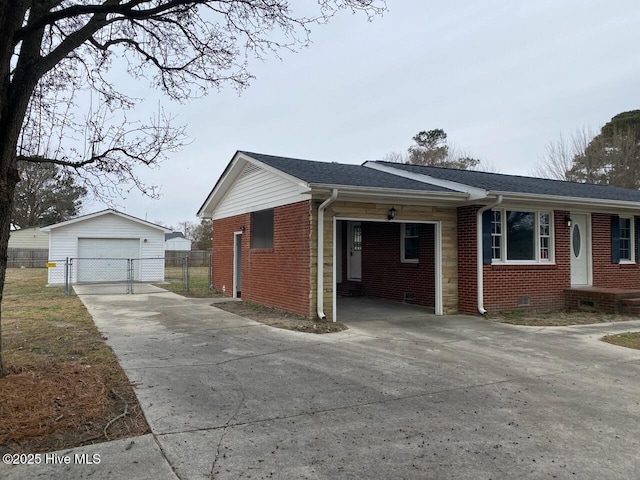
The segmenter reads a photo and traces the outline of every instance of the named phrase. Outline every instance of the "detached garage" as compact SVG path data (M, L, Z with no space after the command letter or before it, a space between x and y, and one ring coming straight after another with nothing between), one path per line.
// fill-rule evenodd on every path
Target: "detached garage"
M70 276L72 283L106 282L119 282L126 281L130 278L138 282L156 282L164 280L164 237L170 230L126 214L109 209L45 227L40 230L49 233L49 262L55 263L55 267L49 268L48 284L65 284L65 265L68 259L71 265Z

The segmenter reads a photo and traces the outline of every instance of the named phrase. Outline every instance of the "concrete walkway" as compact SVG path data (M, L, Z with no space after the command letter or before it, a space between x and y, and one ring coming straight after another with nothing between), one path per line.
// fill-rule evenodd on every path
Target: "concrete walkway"
M252 478L315 479L353 478L478 479L544 478L617 479L640 478L640 352L600 343L602 334L640 329L640 321L575 327L545 328L516 327L465 316L436 317L386 304L350 322L350 331L326 336L278 330L211 307L211 300L186 299L174 294L82 297L134 385L154 435L84 448L105 453L100 465L91 469L91 478L224 479ZM33 478L34 468L0 469L2 478ZM123 465L132 451L140 461L124 475L112 465ZM90 471L77 467L56 478L87 478ZM133 449L121 451L128 441L136 442Z

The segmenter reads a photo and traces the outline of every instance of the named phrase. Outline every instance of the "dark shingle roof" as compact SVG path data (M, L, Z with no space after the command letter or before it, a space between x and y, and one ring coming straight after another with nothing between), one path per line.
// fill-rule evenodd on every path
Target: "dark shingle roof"
M312 184L393 189L398 189L446 193L458 193L453 190L443 187L432 185L383 172L359 165L344 164L306 160L275 156L249 152L239 152L299 179Z
M621 201L640 202L640 191L611 186L580 183L530 177L481 172L477 171L395 163L379 161L375 163L383 164L409 172L426 175L439 179L455 182L489 191L568 197Z
M181 232L173 232L169 233L166 233L165 236L165 241L177 238L185 238L184 234Z

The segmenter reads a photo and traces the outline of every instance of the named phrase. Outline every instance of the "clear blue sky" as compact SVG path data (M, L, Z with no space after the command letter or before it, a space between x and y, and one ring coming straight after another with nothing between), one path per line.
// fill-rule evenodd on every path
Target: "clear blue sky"
M152 111L159 101L187 127L192 142L154 171L139 170L143 180L162 185L162 199L153 201L133 194L118 206L131 215L172 224L185 220L195 220L195 214L236 149L318 160L358 163L407 149L417 131L443 127L453 145L487 162L502 173L528 174L532 165L538 161L547 143L587 125L597 129L617 113L640 108L638 89L640 85L640 3L636 0L527 1L499 0L473 1L387 0L389 12L373 21L344 12L327 25L314 27L311 46L294 54L282 53L282 61L274 57L249 63L256 80L240 97L230 88L182 106L156 95L145 102ZM90 212L103 207L91 202L86 207Z

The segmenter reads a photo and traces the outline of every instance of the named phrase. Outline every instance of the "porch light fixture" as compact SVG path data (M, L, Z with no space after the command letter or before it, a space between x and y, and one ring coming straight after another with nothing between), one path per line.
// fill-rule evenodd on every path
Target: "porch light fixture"
M388 212L388 220L390 221L394 219L396 215L396 210L393 206Z
M243 226L245 225L241 226L240 230L241 232L245 232L245 226Z
M572 226L572 220L568 215L564 217L564 219L566 223L569 228Z

